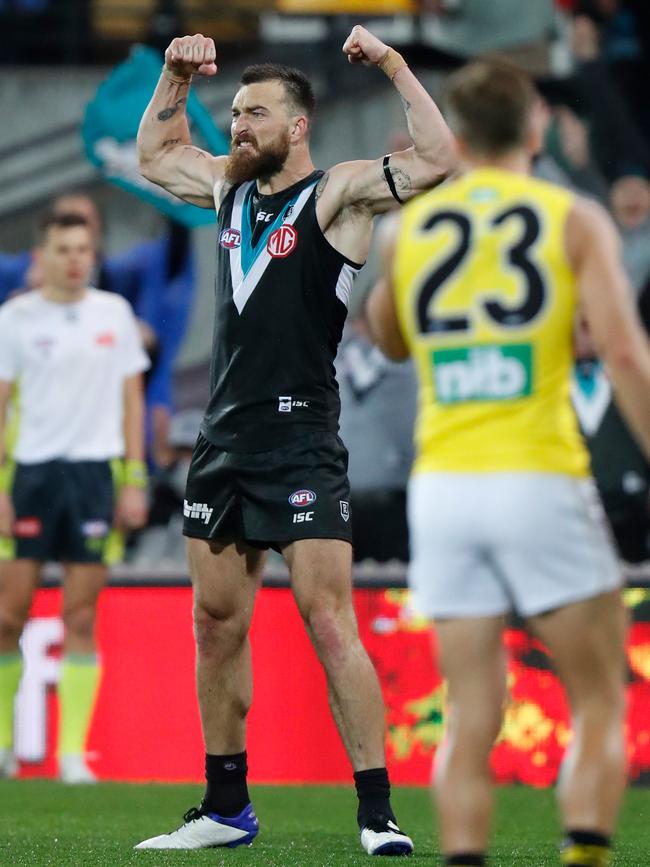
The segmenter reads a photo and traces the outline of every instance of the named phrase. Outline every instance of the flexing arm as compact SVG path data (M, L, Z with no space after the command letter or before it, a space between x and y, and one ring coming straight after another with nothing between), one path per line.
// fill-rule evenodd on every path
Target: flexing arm
M455 153L453 136L435 103L408 67L402 57L362 27L356 25L342 48L350 62L379 67L392 81L401 98L413 146L390 156L388 170L400 201L406 201L418 193L436 185L446 178L455 168ZM331 197L339 188L342 207L363 207L373 214L383 213L395 205L395 198L384 170L382 158L376 160L345 163L335 167L330 173Z
M384 353L389 358L396 361L406 360L410 353L402 332L397 315L392 277L395 246L399 227L399 214L392 214L381 221L379 229L380 277L368 298L366 308L366 316L371 339Z
M141 120L137 139L140 169L143 176L182 199L205 208L214 208L213 192L216 182L224 183L223 173L227 157L215 157L192 145L186 114L186 105L193 74L215 75L217 70L215 62L216 52L213 40L199 35L173 39L165 53L165 66L151 100Z
M618 405L646 456L650 460L650 345L634 307L632 292L622 266L618 234L610 218L602 207L591 201L581 200L576 203L567 223L567 245L570 260L577 274L581 305L596 349L606 365Z

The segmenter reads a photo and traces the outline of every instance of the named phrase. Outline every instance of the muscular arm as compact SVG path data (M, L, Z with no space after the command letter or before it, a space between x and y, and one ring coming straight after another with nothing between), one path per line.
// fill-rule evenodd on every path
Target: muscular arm
M389 358L396 361L406 360L410 353L402 332L396 311L394 289L392 280L394 253L399 227L399 216L394 214L384 218L379 229L380 277L367 300L366 315L371 339L384 353Z
M142 175L179 198L205 208L214 208L213 192L216 184L224 182L225 156L215 157L192 145L186 114L186 107L192 73L212 75L216 73L214 42L201 36L174 39L165 53L166 66L174 80L163 73L140 123L137 139L140 168Z
M454 170L456 162L453 136L434 101L399 55L363 28L355 26L343 49L351 61L380 66L389 75L402 101L413 146L391 155L388 167L400 200L406 201L419 193L440 183ZM330 172L332 187L339 186L341 190L341 206L346 207L362 207L373 215L385 212L396 204L383 169L383 158L374 160L349 162L338 166Z
M619 407L646 456L650 460L650 346L635 309L631 288L622 266L618 234L611 220L602 207L591 201L581 200L576 203L567 223L567 246L570 260L576 272L581 305L596 349L605 362Z

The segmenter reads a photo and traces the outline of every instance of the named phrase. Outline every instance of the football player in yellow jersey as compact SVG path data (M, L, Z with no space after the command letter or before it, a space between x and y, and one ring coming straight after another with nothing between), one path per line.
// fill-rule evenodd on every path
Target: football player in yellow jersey
M566 833L561 855L563 865L601 867L611 864L610 842L625 784L624 612L620 597L621 578L589 472L589 462L569 400L574 321L580 310L606 363L621 408L646 454L650 456L650 349L635 314L622 266L616 232L607 214L595 203L528 176L531 160L542 142L542 124L535 90L524 72L499 61L476 61L449 79L446 107L465 173L415 200L384 226L384 276L369 299L368 315L377 343L394 360L414 356L420 383L417 453L408 497L412 553L409 577L418 607L436 623L442 670L448 681L447 737L436 758L435 781L442 849L446 865L484 865L493 803L488 754L500 729L506 693L506 668L501 637L507 611L515 609L550 650L568 694L574 735L562 768L557 792Z

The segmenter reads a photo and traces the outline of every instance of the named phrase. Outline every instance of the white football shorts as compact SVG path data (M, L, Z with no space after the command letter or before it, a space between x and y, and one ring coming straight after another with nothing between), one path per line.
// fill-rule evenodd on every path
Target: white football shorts
M607 522L593 479L538 472L484 473L434 473L415 474L409 482L408 507L411 553L409 580L417 612L437 619L499 615L513 610L526 618L616 589L623 581Z

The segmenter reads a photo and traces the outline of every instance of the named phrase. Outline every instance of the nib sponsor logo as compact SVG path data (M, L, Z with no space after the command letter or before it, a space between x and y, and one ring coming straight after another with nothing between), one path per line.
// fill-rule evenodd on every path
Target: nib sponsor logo
M197 503L189 504L187 500L184 500L183 513L185 517L192 519L200 519L207 525L212 515L213 511L206 503Z

